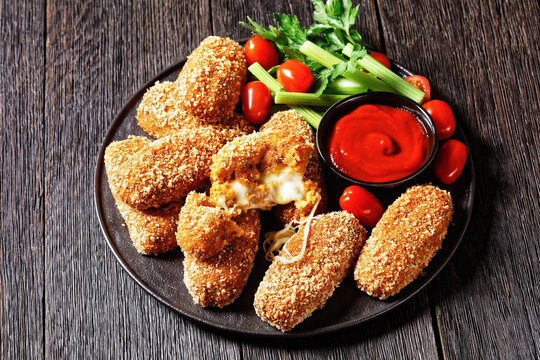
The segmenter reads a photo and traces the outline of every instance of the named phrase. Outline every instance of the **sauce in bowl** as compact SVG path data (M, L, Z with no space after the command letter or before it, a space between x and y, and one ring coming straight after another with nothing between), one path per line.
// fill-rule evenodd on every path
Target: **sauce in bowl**
M381 105L364 104L359 106L351 112L337 120L334 126L328 142L328 154L333 165L340 171L352 178L362 181L376 183L389 182L403 178L413 173L423 165L428 157L429 145L428 137L424 128L417 118L407 111L396 107Z

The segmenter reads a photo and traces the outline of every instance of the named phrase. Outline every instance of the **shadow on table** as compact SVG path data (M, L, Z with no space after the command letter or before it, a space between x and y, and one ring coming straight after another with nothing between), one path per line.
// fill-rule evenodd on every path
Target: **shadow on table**
M249 343L254 346L269 347L274 349L285 348L291 350L318 349L338 347L341 348L349 346L354 346L360 342L387 336L403 327L411 326L423 312L422 308L429 312L428 305L425 294L421 294L406 304L397 308L382 316L357 326L348 329L321 335L317 335L306 338L301 338L283 339L277 338L273 339L239 336L226 336L231 339Z
M486 144L470 131L466 131L470 149L473 156L476 178L474 208L468 228L461 243L449 264L441 273L438 280L433 282L428 288L431 305L438 304L458 293L471 291L470 284L475 277L476 271L482 268L482 264L490 260L490 252L493 248L492 228L494 224L494 218L496 209L503 206L502 192L508 193L513 191L511 186L505 182L498 172L502 158L501 150L490 144Z

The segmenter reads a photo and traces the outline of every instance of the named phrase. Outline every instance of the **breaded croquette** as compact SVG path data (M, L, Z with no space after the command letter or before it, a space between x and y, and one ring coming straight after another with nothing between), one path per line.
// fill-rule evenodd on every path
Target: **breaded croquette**
M296 110L287 110L274 113L267 122L262 125L259 130L260 132L269 131L285 131L303 137L308 142L315 145L315 135L311 127Z
M359 288L372 296L385 299L396 294L420 275L423 270L429 263L439 248L445 236L453 214L453 207L450 193L431 185L412 186L390 205L377 224L362 250L354 271L354 276Z
M288 331L307 318L317 309L324 307L325 303L352 267L366 238L366 231L354 216L342 211L325 214L312 220L304 254L300 259L293 262L285 262L278 258L273 261L259 286L255 296L254 305L257 315L265 321L283 331ZM305 224L286 244L280 253L280 257L290 258L287 252L293 256L299 255L303 246Z
M227 141L229 141L238 136L251 133L255 130L252 125L241 115L234 112L220 119L213 119L209 120L198 117L184 110L183 105L178 98L178 86L176 82L170 82L166 81L162 83L158 82L147 90L137 110L137 118L139 126L150 135L157 139L169 135L184 128L191 128L201 126L213 126L223 134Z
M155 141L139 150L127 158L118 168L115 181L119 197L128 205L141 209L156 207L179 200L193 190L200 188L208 179L213 155L217 153L226 141L220 132L211 127L195 127L197 128L184 129Z
M241 294L253 266L258 246L260 227L260 222L258 210L250 210L232 218L242 230L244 235L235 237L216 255L210 258L203 260L190 256L186 254L184 261L184 282L194 301L204 307L211 306L221 308L231 303Z
M105 154L105 165L109 181L109 185L117 206L126 224L133 243L138 252L148 255L155 255L166 252L173 249L177 246L175 234L177 226L177 220L181 205L180 201L159 208L144 210L139 210L128 205L121 200L117 194L117 190L114 180L116 171L118 171L118 166L124 162L129 156L151 143L149 139L142 137L131 137L127 140L121 141L111 143L107 148Z
M197 124L197 118L184 111L181 104L178 99L178 87L176 82L165 81L161 82L158 81L146 91L137 109L137 120L139 125L143 130L156 139L170 134L178 130L183 127L192 127L192 124Z
M143 210L139 210L126 204L120 198L115 198L117 206L124 219L134 246L139 253L147 255L157 255L171 250L177 247L176 237L177 223L178 215L182 207L181 202L175 202L158 208L154 208Z
M243 235L243 231L235 221L233 221L231 214L223 209L216 206L206 195L193 192L186 197L185 203L180 213L178 222L177 239L178 244L186 255L203 260L212 257L218 253L231 241L236 237Z
M297 208L304 212L306 208L311 209L320 198L316 184L304 177L309 160L315 148L299 136L290 134L285 131L268 131L255 133L237 138L223 147L215 157L211 169L211 176L212 186L209 192L214 201L224 207L238 207L243 209L256 208L267 210L277 204L284 204L294 201Z
M261 126L260 131L276 131L283 130L301 136L311 144L315 145L315 135L313 130L309 124L303 119L299 113L294 110L276 112L266 123ZM316 214L324 213L327 201L325 184L322 165L319 155L314 151L306 169L305 177L313 182L318 186L321 199L317 207ZM293 203L282 205L278 205L272 208L273 213L282 224L287 224L293 221L299 221L307 216L312 209L307 208L301 213Z
M228 38L223 38L211 36L204 40L189 56L176 82L179 86L178 99L186 111L196 116L211 120L219 121L230 115L239 99L242 87L247 77L247 65L242 47L234 41Z
M113 142L107 146L104 156L104 160L110 189L114 196L118 197L121 179L119 177L122 168L131 156L139 151L148 147L152 142L150 139L138 136L129 136L128 140L117 141Z

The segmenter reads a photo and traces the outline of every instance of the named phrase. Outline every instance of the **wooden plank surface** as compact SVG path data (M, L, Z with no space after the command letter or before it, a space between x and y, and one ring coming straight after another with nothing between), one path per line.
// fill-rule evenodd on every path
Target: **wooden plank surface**
M44 46L42 9L39 3L2 1L0 7L0 209L0 359L43 358L43 297L44 289L43 266L43 141L43 81Z
M201 328L159 303L135 283L119 265L103 238L94 208L94 175L98 151L113 118L135 91L162 70L188 54L211 31L207 3L201 1L185 2L169 1L165 2L97 1L84 4L67 1L47 1L47 37L46 100L46 166L48 170L45 198L46 241L45 252L45 280L46 359L99 358L124 359L149 358L176 358L183 354L195 359L203 348L210 354L219 354L228 358L238 358L239 348L228 340Z
M540 86L538 28L540 9L538 1L451 2L447 1L362 1L358 27L368 43L431 80L434 96L449 102L470 141L477 174L477 197L471 226L451 263L431 286L409 303L386 316L349 331L294 342L268 341L225 335L200 326L160 304L131 280L107 247L100 230L93 202L95 161L102 141L116 113L136 90L164 68L184 57L205 37L211 34L245 39L250 33L236 24L248 16L268 25L271 12L296 13L304 25L311 21L311 3L297 0L266 3L260 0L245 3L229 0L163 1L96 1L89 3L48 0L39 5L34 2L0 2L0 144L1 149L0 214L0 358L235 358L337 359L354 358L536 358L540 356L539 292L538 288L540 188Z
M384 33L390 55L430 78L435 97L445 100L452 106L459 122L464 126L471 143L477 178L475 210L468 233L450 265L432 288L430 300L435 307L444 357L449 359L482 358L512 358L531 359L540 357L539 318L539 248L538 243L540 203L540 187L538 183L540 172L539 152L540 146L540 86L538 28L540 13L538 2L505 1L448 3L444 1L380 1Z

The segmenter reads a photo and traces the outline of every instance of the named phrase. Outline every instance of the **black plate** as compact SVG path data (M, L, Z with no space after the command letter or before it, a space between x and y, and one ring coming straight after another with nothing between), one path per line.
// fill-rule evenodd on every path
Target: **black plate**
M116 117L104 140L97 161L95 195L96 207L102 229L109 246L123 267L137 283L158 300L182 314L200 323L228 332L269 337L302 337L327 333L358 325L383 314L408 300L425 287L444 267L456 250L465 232L472 213L475 181L473 164L469 155L463 174L453 185L445 186L430 178L423 179L450 191L454 202L454 218L442 247L425 271L425 275L416 280L397 295L388 300L382 301L369 297L357 288L350 273L328 301L324 309L316 311L312 316L289 332L283 333L259 319L253 309L254 294L269 264L259 250L252 273L242 294L234 303L222 309L204 308L194 303L183 282L183 253L178 249L157 257L139 255L132 244L126 227L108 186L103 160L105 148L113 141L126 139L130 135L148 136L138 126L136 120L136 109L145 91L157 81L175 80L184 63L184 59L167 69L149 82L132 97ZM328 170L327 183L330 210L338 209L337 201L344 187L349 185ZM375 194L386 207L404 191L404 186L393 189L373 190ZM277 229L278 225L269 213L262 213L262 240L265 232ZM411 75L410 71L393 62L394 71L403 76ZM468 145L462 129L457 125L455 137Z

